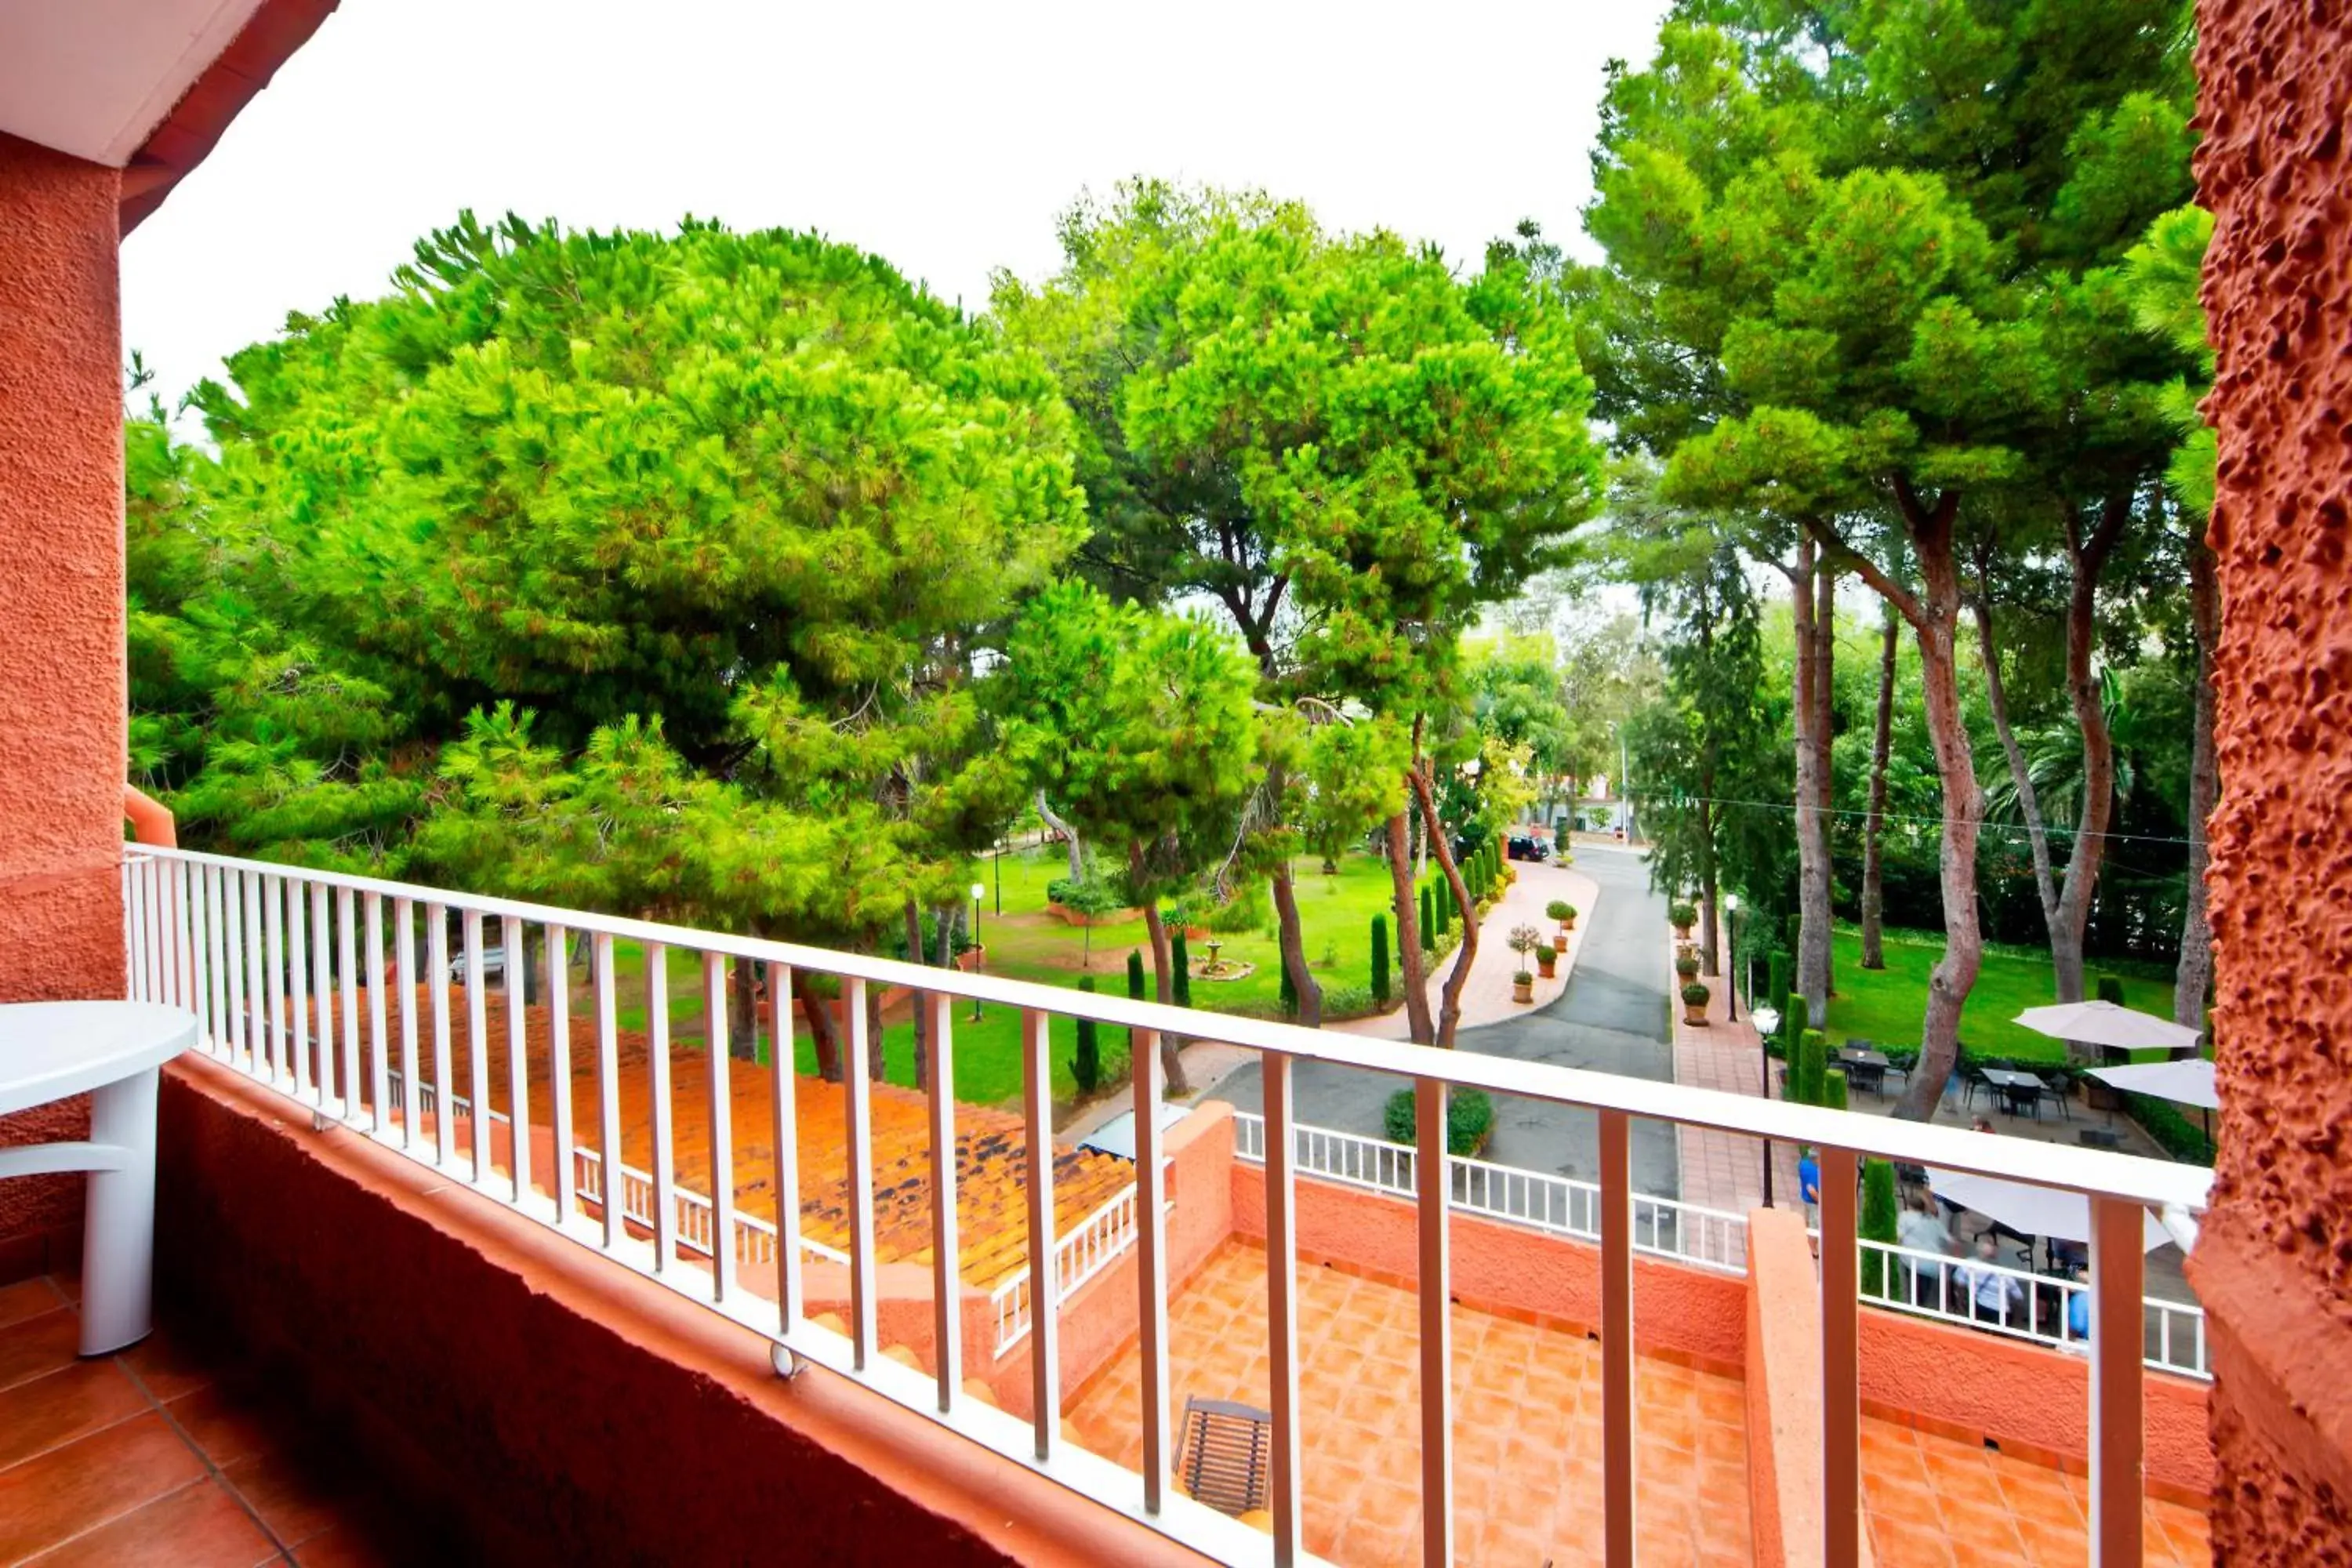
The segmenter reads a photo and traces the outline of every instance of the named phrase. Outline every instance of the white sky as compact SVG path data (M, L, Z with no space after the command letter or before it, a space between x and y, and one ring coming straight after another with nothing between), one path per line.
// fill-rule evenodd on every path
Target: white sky
M1055 266L1054 219L1079 191L1139 173L1267 190L1307 201L1330 228L1383 227L1437 241L1464 267L1524 216L1575 245L1604 61L1648 58L1664 0L1470 0L1415 6L1189 0L1181 4L751 5L720 0L349 0L242 114L211 155L124 244L124 349L141 349L169 400L298 310L380 292L415 238L470 205L487 220L509 210L579 227L667 228L688 212L741 227L810 227L880 254L943 297L981 309L992 267L1036 279Z

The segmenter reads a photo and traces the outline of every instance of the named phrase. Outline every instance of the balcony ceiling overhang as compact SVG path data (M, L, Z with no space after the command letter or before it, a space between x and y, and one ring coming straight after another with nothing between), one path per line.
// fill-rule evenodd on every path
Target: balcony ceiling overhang
M337 0L15 0L0 8L0 131L89 161L124 170L121 228L127 234L206 154L238 112L335 7Z

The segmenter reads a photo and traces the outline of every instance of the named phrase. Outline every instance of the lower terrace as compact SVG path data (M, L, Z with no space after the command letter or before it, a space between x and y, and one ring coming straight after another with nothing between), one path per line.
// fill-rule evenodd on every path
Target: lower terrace
M568 1064L548 1011L499 1012L487 987L386 984L377 932L388 922L472 906L499 920L551 920L560 912L189 857L160 856L131 867L132 993L186 1002L206 1021L206 1061L174 1069L184 1168L164 1167L167 1218L178 1182L219 1214L229 1168L208 1156L240 1077L374 1147L406 1150L442 1190L511 1212L777 1341L782 1364L867 1388L1088 1498L1227 1561L1302 1552L1344 1563L1606 1561L1618 1532L1648 1561L1774 1561L1785 1532L1818 1531L1837 1483L1837 1441L1790 1444L1782 1405L1823 1422L1820 1377L1788 1383L1782 1351L1836 1361L1842 1323L1851 1334L1856 1532L1883 1563L2083 1561L2096 1536L2156 1562L2203 1560L2202 1496L2211 1482L2200 1384L2142 1369L2127 1329L2092 1357L1843 1300L1817 1280L1800 1230L1775 1279L1748 1219L1633 1198L1620 1165L1555 1225L1472 1196L1470 1163L1457 1161L1438 1234L1447 1399L1424 1399L1431 1204L1393 1145L1388 1181L1320 1179L1296 1158L1267 1164L1267 1127L1213 1104L1145 1141L1143 1167L1057 1148L1044 1167L1027 1154L1050 1110L1034 1092L1021 1117L852 1081L832 1086L737 1062L714 1095L709 1055L625 1037L599 1009ZM1259 1535L1153 1487L1192 1397L1258 1405L1299 1449L1292 1483L1277 1472ZM2131 1381L2130 1524L2095 1509L2093 1369ZM1508 1089L1577 1089L1624 1124L1607 1096L1639 1091L1647 1115L1791 1116L1786 1106L1717 1107L1704 1094L1540 1069ZM1075 999L981 978L910 973L941 987L1043 1008ZM745 963L737 940L562 914ZM477 1090L493 1110L479 1142L466 1107L445 1128L432 1111L440 1081ZM2131 1162L2065 1152L2068 1184L2148 1179ZM1883 1138L1885 1125L1811 1111L1781 1136ZM1060 1265L1013 1307L1002 1288L1050 1249ZM1444 1488L1451 1547L1439 1550L1421 1510L1433 1485ZM776 1107L785 1095L796 1131L788 1169L774 1162ZM1940 1163L1982 1165L1990 1142L1955 1133ZM1099 1003L1108 1021L1150 1027L1165 1009ZM1507 1069L1475 1058L1431 1062L1458 1082ZM904 966L790 951L792 958L883 973ZM1214 1027L1292 1041L1300 1032L1223 1018ZM1270 1289L1269 1256L1297 1258L1292 1289ZM515 1180L513 1125L530 1129L528 1172ZM606 1217L596 1195L616 1177L625 1214ZM792 968L768 961L771 994L791 995ZM1448 1440L1434 1455L1421 1437L1434 1409ZM2182 1200L2142 1186L2120 1209ZM310 1268L310 1260L254 1258L261 1273ZM943 1226L933 1192L953 1190L956 1224ZM248 888L280 916L249 923ZM943 1126L957 1156L932 1159Z

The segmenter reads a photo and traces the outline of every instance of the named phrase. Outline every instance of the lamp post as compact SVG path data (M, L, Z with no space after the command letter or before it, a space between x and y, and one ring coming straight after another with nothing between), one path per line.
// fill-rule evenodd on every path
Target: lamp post
M1761 1007L1751 1007L1751 1020L1759 1030L1759 1040L1760 1088L1764 1098L1770 1099L1770 1077L1769 1040L1781 1021L1778 1010L1768 1004ZM1763 1142L1763 1196L1766 1208L1772 1206L1772 1180L1773 1163L1770 1140L1767 1137Z
M1726 910L1736 957L1738 951L1738 916L1740 907L1740 901L1738 892L1726 892L1723 902ZM1727 1022L1737 1022L1737 1010L1739 986L1733 983L1727 989ZM1749 963L1752 997L1752 958Z
M975 963L975 973L984 963L984 947L981 941L981 908L988 888L982 883L975 881L971 887L970 891L972 902L972 932L975 951L982 955ZM973 999L972 1021L977 1022L982 1019L982 1002L976 995Z

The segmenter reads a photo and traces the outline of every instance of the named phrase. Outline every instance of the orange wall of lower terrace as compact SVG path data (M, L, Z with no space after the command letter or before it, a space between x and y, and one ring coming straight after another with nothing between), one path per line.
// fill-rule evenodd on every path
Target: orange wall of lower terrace
M0 133L0 1001L120 996L123 969L119 872L125 733L121 391L117 267L118 173ZM69 1240L79 1212L79 1176L0 1182L0 1273L46 1267L52 1239ZM85 1136L87 1103L76 1102L0 1121L0 1144Z

